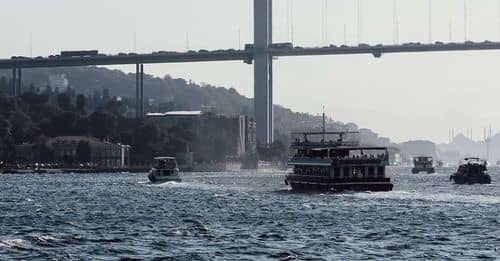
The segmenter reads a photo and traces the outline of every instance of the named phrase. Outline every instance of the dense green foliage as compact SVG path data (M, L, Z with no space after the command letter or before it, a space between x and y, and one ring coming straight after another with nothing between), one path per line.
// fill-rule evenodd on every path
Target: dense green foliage
M188 80L174 78L168 75L162 78L145 75L144 82L145 97L148 111L164 112L171 110L179 110L194 109L209 110L215 113L232 115L236 114L253 115L253 100L238 93L236 89L220 87L206 84L198 84ZM49 75L65 75L74 91L91 98L97 94L101 95L104 90L110 90L108 95L120 97L131 102L124 102L123 112L133 107L133 98L135 94L135 74L127 74L121 71L97 67L72 67L70 68L47 68L27 69L23 70L23 81L39 87L49 86ZM275 117L274 116L277 137L286 143L286 137L291 131L311 129L319 130L322 121L321 116L315 116L305 113L297 113L276 104L274 107ZM344 124L328 119L328 129L345 128ZM0 76L10 77L9 71L0 71ZM10 87L6 87L4 91L10 91ZM8 77L3 80L8 84ZM93 105L87 104L88 109ZM148 107L150 101L153 106ZM2 89L0 80L0 90Z
M135 164L148 164L154 156L174 155L179 152L185 152L187 148L186 143L189 143L191 147L196 147L197 138L190 130L177 127L161 129L156 122L149 120L140 120L125 118L116 108L121 107L120 102L115 99L111 100L99 110L87 115L85 105L85 96L79 96L74 105L64 92L58 95L55 104L51 103L49 97L43 94L25 93L19 97L10 97L0 92L0 161L9 162L14 162L14 146L18 144L29 143L34 145L36 149L36 160L40 162L50 162L52 153L45 145L47 138L59 136L90 136L116 143L132 145L131 161ZM213 139L217 144L211 147L205 148L203 159L208 161L219 160L227 156L230 151L226 149L228 145L218 133L212 133ZM88 144L78 144L77 154L80 162L88 162L90 155Z

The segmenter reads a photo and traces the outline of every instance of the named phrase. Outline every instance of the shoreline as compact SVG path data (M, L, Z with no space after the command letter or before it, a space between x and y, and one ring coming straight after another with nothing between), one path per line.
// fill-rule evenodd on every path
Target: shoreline
M24 174L90 174L111 173L146 173L151 169L147 168L111 168L109 169L105 168L91 169L69 168L60 168L56 169L6 169L0 170L1 174L9 175Z

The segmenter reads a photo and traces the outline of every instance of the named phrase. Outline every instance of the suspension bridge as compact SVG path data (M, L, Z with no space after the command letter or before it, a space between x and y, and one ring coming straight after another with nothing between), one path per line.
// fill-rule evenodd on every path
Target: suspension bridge
M260 146L265 146L273 143L273 57L290 56L339 55L370 54L379 59L383 54L392 53L439 52L462 51L500 50L500 42L485 41L481 42L466 41L459 43L452 42L448 43L438 42L422 44L418 42L386 45L382 44L373 45L361 44L355 46L339 45L330 45L322 47L307 47L295 46L291 43L283 44L274 44L272 37L273 20L272 15L272 0L253 0L254 12L254 44L247 44L244 49L236 50L222 50L210 51L206 50L179 52L167 52L161 51L148 54L122 53L115 55L107 55L101 54L74 56L52 55L48 57L16 57L0 60L0 69L12 69L12 92L15 96L21 94L22 69L27 68L86 66L109 65L136 65L136 107L137 117L141 118L145 115L144 108L144 87L143 83L144 69L144 64L169 63L207 62L224 61L241 61L254 66L254 116L257 123L257 141ZM323 37L327 39L327 33L323 31Z

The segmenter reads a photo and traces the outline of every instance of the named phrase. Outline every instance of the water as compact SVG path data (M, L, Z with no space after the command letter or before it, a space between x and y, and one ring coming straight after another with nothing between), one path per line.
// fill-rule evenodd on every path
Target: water
M444 170L438 175L411 175L409 168L394 168L389 170L396 190L386 193L301 194L291 193L283 183L284 173L280 172L195 174L184 174L184 183L155 185L147 183L146 174L56 175L0 175L0 259L64 259L109 260L124 259L223 260L247 259L254 260L289 260L434 259L467 260L500 258L500 169L492 169L493 185L453 185L447 180L452 169Z

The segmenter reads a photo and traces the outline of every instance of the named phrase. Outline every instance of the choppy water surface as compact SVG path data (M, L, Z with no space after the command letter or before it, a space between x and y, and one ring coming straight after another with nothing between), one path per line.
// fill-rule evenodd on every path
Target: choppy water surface
M452 169L446 169L435 175L411 175L408 168L394 168L389 171L395 185L395 191L384 193L304 194L291 193L284 184L284 172L184 174L184 183L155 185L147 183L146 174L56 175L0 175L0 259L105 259L134 258L140 259L171 258L177 260L248 259L258 260L267 259L290 260L295 259L322 260L371 259L494 259L500 256L500 170L492 169L493 185L453 185L447 180Z

